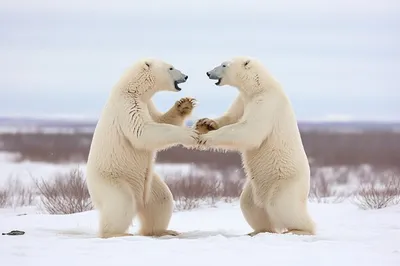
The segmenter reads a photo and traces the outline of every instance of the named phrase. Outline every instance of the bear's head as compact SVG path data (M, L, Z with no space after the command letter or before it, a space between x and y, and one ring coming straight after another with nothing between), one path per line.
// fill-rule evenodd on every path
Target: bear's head
M134 64L134 65L128 73L129 90L133 90L139 94L147 94L151 95L158 91L181 91L179 84L186 82L189 77L183 73L172 65L168 63L158 59L142 59Z
M243 57L235 57L228 61L223 62L222 64L207 72L206 73L209 79L216 80L218 81L215 84L219 86L228 85L239 88L239 90L250 92L251 88L256 88L260 86L260 78L261 80L260 70L264 68L261 63L257 60L253 58L249 57L241 56Z

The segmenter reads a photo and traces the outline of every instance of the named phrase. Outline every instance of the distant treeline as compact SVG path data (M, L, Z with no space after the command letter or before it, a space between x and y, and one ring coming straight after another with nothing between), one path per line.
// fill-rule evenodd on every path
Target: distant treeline
M360 133L350 132L346 133L321 131L312 131L302 130L301 134L306 151L309 157L313 159L315 164L323 166L339 166L343 165L354 166L365 164L381 168L394 167L400 168L400 133L393 132L371 131ZM39 161L56 163L71 162L86 162L92 137L92 133L63 134L59 133L46 134L38 133L2 133L0 137L0 151L18 153L21 160ZM218 168L240 167L242 158L235 152L223 153L205 151L189 150L179 147L175 147L159 153L157 157L157 162L164 163L187 163L204 164L209 167Z

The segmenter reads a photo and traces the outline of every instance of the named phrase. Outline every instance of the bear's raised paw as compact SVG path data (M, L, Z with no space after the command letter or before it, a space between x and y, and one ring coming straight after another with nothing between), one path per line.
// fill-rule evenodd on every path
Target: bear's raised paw
M175 105L180 115L185 115L185 116L190 114L196 105L196 99L188 97L184 97L177 101L176 101Z

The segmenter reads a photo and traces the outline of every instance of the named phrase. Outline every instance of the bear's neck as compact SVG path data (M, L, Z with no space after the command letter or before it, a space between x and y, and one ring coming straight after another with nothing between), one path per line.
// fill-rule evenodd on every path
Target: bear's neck
M127 92L129 95L131 97L136 98L134 99L143 103L147 103L153 97L155 93L154 90L150 89L146 90L143 92L139 92L138 90L134 89L128 89Z
M128 97L132 100L133 100L135 107L142 110L147 108L147 105L153 95L143 94L139 94L136 92L128 92L129 96Z
M150 90L149 90L145 92L140 94L137 93L136 96L139 101L145 103L145 104L154 96L154 92Z
M133 95L139 100L143 102L148 102L156 92L155 87L155 85L153 81L153 78L147 75L137 75L134 79L126 81L127 80L122 80L121 82L126 84L124 86L126 91Z
M246 98L249 100L262 94L266 92L265 91L262 87L258 87L250 86L246 85L248 86L241 86L237 88L240 93Z
M281 90L279 83L278 83L273 80L265 79L267 80L259 80L252 82L246 82L245 84L241 84L236 88L240 91L239 92L246 96L248 98L253 98L265 93L268 93Z

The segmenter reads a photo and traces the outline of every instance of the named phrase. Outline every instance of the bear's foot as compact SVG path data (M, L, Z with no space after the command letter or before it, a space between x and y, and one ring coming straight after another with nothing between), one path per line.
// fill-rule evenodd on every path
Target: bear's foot
M148 232L142 232L141 235L144 236L158 237L167 236L178 236L180 233L176 231L172 230L160 230L162 231Z
M99 236L102 238L106 239L108 238L121 237L134 236L134 234L128 233L103 233Z
M166 235L173 236L178 236L180 233L176 231L172 230L164 230L166 231L162 231L156 236L168 236Z
M312 232L305 231L303 230L291 229L285 232L282 233L285 234L291 233L297 235L314 235L314 233Z
M248 236L252 237L257 235L261 233L276 233L269 230L256 230L252 232L247 234Z

